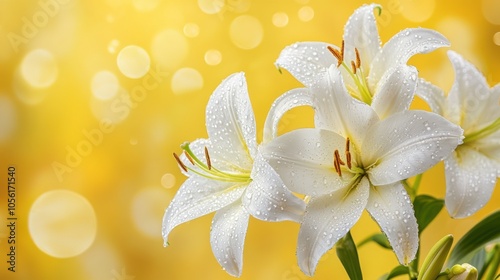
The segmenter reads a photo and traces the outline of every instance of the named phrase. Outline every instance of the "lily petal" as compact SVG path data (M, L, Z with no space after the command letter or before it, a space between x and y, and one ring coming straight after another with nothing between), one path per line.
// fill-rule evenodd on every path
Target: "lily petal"
M297 89L293 89L285 93L276 99L272 105L270 110L267 116L264 127L263 139L262 144L264 144L268 142L276 137L278 132L278 125L280 120L284 115L285 113L294 108L301 106L313 106L312 99L310 92L305 88L299 88Z
M334 150L339 149L344 150L346 140L339 135L331 131L309 128L307 129L298 129L285 134L274 139L266 145L261 147L262 154L268 161L289 189L295 192L307 195L316 195L327 194L346 185L348 181L350 173L346 174L343 179L338 176L333 167L334 157Z
M333 247L336 242L346 234L359 219L367 203L369 194L369 183L365 176L357 186L351 189L347 188L340 189L330 194L312 198L307 207L303 222L300 229L298 239L297 255L300 268L306 274L310 276L314 274L317 264L322 255Z
M362 153L363 163L370 177L370 181L375 185L387 185L413 176L422 173L449 155L462 141L462 129L437 114L423 111L404 111L390 116L384 120L377 123L368 130L361 149Z
M212 222L210 241L214 255L221 266L232 276L239 277L242 271L243 247L248 225L249 215L245 210L245 208L238 202L236 202L216 212Z
M432 111L440 115L444 115L444 109L446 105L446 98L443 90L427 81L422 78L419 78L418 81L416 94L426 102L430 107Z
M216 157L238 165L242 168L251 168L252 160L257 151L256 134L256 127L255 120L248 95L246 80L243 73L237 73L228 77L219 85L210 98L206 110L206 125L209 138L213 145L210 153Z
M343 82L342 77L338 69L333 64L329 69L328 73L324 74L312 88L313 94L313 99L315 110L315 124L317 128L331 130L345 137L349 137L356 147L360 147L359 139L363 139L368 128L378 121L378 117L372 108L368 105L355 99L348 94Z
M337 65L337 59L328 51L327 46L338 48L326 43L320 42L303 42L301 43L295 43L285 48L281 53L275 64L279 67L283 68L290 72L296 79L306 86L312 86L316 80L315 76L322 73L326 72L331 65Z
M242 198L243 203L248 213L257 218L266 221L279 221L288 220L300 222L305 209L305 202L294 195L287 189L279 176L265 160L261 154L258 154L254 163L254 168L251 175L252 181L247 188Z
M368 77L368 81L371 87L373 88L383 75L386 70L395 66L408 63L406 62L414 55L420 53L427 53L441 47L449 46L450 44L448 40L441 34L433 30L421 28L415 28L411 29L406 29L401 31L390 39L374 59L371 66L371 71Z
M400 263L405 265L414 259L418 248L418 226L410 199L406 191L401 183L398 182L390 185L378 186L372 186L370 190L370 195L366 209L377 222L387 237Z
M413 99L417 83L416 80L418 73L417 69L415 67L404 65L395 66L391 71L387 71L380 81L376 90L377 94L373 97L372 107L378 115L380 119L384 119L389 116L398 112L408 109Z
M445 204L450 215L455 218L462 218L467 217L473 214L483 207L490 199L496 183L497 171L497 166L493 161L481 153L465 145L461 146L449 157L445 161L446 184L447 186L446 191Z
M455 73L455 81L449 93L448 98L449 104L447 117L453 117L453 121L462 126L466 132L471 128L480 128L477 126L485 124L481 122L493 121L495 116L499 116L498 109L498 99L486 101L490 98L490 90L485 78L481 72L472 64L457 53L452 51L448 51L449 58L453 65ZM489 115L484 115L485 108L494 106L494 116Z
M378 33L376 20L374 16L374 9L377 8L381 9L381 6L376 4L371 4L369 5L364 5L356 10L350 17L346 24L343 37L345 44L345 60L348 64L351 61L356 61L355 52L354 48L357 48L362 62L361 66L365 74L369 74L369 66L376 55L380 50L381 42Z
M474 141L474 147L481 153L489 158L493 161L496 161L497 169L498 169L498 173L497 177L500 177L500 130L486 137L478 139L479 140Z
M239 200L246 186L245 184L237 184L229 182L223 182L211 180L200 176L192 176L185 181L166 210L163 219L162 235L166 244L168 241L168 236L172 229L181 224L207 214L218 210L234 202Z

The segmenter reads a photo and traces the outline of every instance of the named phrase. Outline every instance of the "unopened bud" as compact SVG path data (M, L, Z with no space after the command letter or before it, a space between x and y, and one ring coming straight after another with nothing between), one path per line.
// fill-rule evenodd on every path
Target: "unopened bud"
M447 279L454 280L477 280L478 278L478 272L476 268L471 265L467 263L465 263L461 265L455 265L450 269L449 278Z
M447 235L437 242L432 248L426 257L421 268L421 270L418 276L418 280L435 280L441 272L443 265L447 257L449 251L453 242L453 235Z

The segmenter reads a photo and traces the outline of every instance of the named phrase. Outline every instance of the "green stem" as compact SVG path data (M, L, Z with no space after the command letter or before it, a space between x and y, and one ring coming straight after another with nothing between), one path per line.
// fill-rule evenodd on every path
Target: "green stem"
M478 131L465 135L465 137L463 141L463 144L465 144L481 138L483 138L499 130L500 128L500 118L498 118L490 124L484 128Z
M491 259L484 279L488 280L493 279L494 279L497 274L498 269L500 265L500 244L496 244L490 253Z

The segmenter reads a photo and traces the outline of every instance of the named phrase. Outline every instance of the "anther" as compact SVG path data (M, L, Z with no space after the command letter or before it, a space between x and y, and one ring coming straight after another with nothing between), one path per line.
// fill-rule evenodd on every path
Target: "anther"
M356 66L354 61L351 61L351 66L353 74L356 74Z
M188 172L187 168L184 163L180 160L179 156L175 153L173 153L173 155L180 167L186 172Z
M350 170L352 166L351 161L350 144L350 140L348 137L346 140L346 147L345 152L346 156L347 166Z
M341 65L343 60L341 55L339 51L330 46L327 46L327 49L334 55L337 60L338 64L337 65L338 68Z
M339 151L337 150L335 150L334 155L336 159L340 165L345 165L345 164L341 159L339 153Z
M205 153L205 157L207 162L207 166L210 171L211 169L211 162L208 151L208 150L206 146L204 150Z
M334 166L337 173L340 177L342 177L342 173L340 165L341 165L341 161L340 159L338 150L335 150L334 155Z
M192 165L195 165L195 163L191 156L185 151L184 150L184 154L188 160L189 160Z
M344 59L344 40L342 40L341 49L340 53L343 61Z
M334 165L336 172L336 173L340 175L341 174L340 171L341 173L340 168L340 166L338 162L336 156L334 159Z
M360 68L361 64L361 61L358 49L356 48L355 47L356 61L356 68Z

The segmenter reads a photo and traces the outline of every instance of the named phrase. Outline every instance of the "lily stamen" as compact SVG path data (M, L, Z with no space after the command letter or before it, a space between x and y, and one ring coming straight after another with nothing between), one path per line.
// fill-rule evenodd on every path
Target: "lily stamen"
M342 62L344 59L344 47L345 43L344 40L342 40L341 49L340 53L342 58Z
M356 48L355 47L356 63L356 68L360 68L361 64L361 61L358 49Z
M335 150L334 155L336 159L339 163L341 165L345 165L345 164L341 159L339 153L339 151L337 150Z
M185 151L184 150L184 154L189 161L190 161L192 165L195 165L195 163L191 156Z
M351 61L351 65L352 71L355 75L356 73L356 65L354 61Z
M337 60L337 67L339 67L342 63L343 59L339 51L330 46L327 46L327 48Z
M205 156L207 163L208 170L211 170L211 162L207 147L204 148Z
M188 172L188 170L184 163L180 160L179 156L175 153L173 153L173 155L177 162L180 167L186 172Z
M347 166L350 170L352 166L351 161L350 144L350 140L348 137L346 140L346 147L345 151L346 157Z

